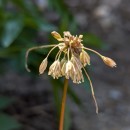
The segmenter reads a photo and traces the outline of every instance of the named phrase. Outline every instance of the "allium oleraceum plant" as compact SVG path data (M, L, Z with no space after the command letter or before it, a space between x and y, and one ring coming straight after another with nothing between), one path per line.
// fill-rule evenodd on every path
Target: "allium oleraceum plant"
M73 83L77 83L78 84L84 82L83 71L87 77L90 83L92 94L95 103L96 109L96 113L98 113L98 107L94 93L93 86L90 78L85 68L88 65L90 65L90 57L88 53L86 52L89 51L93 52L96 54L102 59L104 63L110 67L116 67L116 65L115 61L108 57L102 55L96 51L92 49L83 46L82 41L83 35L76 36L70 35L72 34L68 31L63 32L63 37L61 37L61 35L55 31L54 31L51 33L53 37L59 41L59 43L58 44L50 45L46 45L34 47L30 48L26 53L26 62L25 64L26 68L30 73L30 69L28 67L27 62L28 56L30 51L37 49L52 47L45 59L42 62L39 67L39 73L42 74L43 74L47 66L48 62L48 58L50 54L55 48L59 48L59 50L56 55L55 57L55 61L52 64L49 69L48 75L50 75L55 79L57 79L64 76L65 77L64 88L63 96L62 100L61 113L59 130L61 130L63 129L64 111L65 107L66 95L68 83L68 79L72 79Z

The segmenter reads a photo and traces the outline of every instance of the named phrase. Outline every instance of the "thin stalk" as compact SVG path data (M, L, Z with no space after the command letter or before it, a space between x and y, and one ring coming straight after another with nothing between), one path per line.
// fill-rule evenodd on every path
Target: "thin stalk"
M27 59L28 61L28 56L31 50L32 51L38 49L48 48L49 47L53 47L57 45L55 44L51 45L46 45L38 46L30 48L26 51L25 60L25 67L28 72L30 72L30 69L28 68Z
M70 54L69 50L69 48L67 54L68 60L69 62L69 52Z
M55 46L51 49L47 55L47 59L48 57L53 50L59 46L57 45Z
M89 81L91 89L92 95L93 98L95 103L96 108L96 112L98 115L98 106L94 92L94 91L93 87L92 82L87 72L83 66L83 69Z
M68 85L68 79L65 79L64 83L64 87L62 100L61 109L60 117L59 130L63 130L64 122L64 118L65 108L66 98Z
M98 52L94 50L89 48L84 47L82 48L90 51L93 52L102 58L102 55Z
M60 49L56 55L55 60L59 59L59 58L61 54L61 50Z

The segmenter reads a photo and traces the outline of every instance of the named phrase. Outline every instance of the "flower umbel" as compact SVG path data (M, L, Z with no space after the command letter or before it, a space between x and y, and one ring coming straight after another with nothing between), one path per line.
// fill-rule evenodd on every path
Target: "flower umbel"
M58 32L54 31L51 33L53 37L59 41L60 41L60 43L53 45L48 45L36 47L31 48L27 51L26 56L26 64L25 64L28 71L30 71L28 68L27 64L27 60L29 52L36 49L40 49L45 48L52 47L47 56L42 62L39 68L39 72L40 74L44 73L45 70L47 66L47 59L49 55L54 49L58 47L59 49L59 50L56 56L54 63L50 66L49 70L48 75L51 75L55 80L55 78L58 79L58 78L63 76L67 79L71 78L74 83L79 83L84 82L84 78L82 72L85 68L83 68L87 65L90 65L90 57L87 51L90 51L95 53L102 59L104 63L110 67L116 67L116 65L115 61L110 58L106 57L102 55L96 51L89 48L84 47L82 43L82 41L83 35L76 36L70 35L72 34L68 31L63 32L63 38ZM61 57L61 55L63 52L64 57Z
M85 68L88 65L90 65L90 57L88 53L88 51L90 51L98 55L103 61L106 65L113 68L114 67L116 67L116 65L115 61L110 58L107 57L102 55L96 51L92 49L83 46L82 41L83 35L75 36L73 35L68 31L63 32L63 38L58 32L54 31L50 33L52 34L52 36L60 42L58 44L50 45L46 45L30 48L26 53L26 61L25 65L27 70L30 71L30 70L28 67L27 62L28 56L30 51L37 49L39 49L51 47L51 49L46 57L42 62L40 65L39 69L39 73L42 74L43 74L47 66L47 62L48 57L52 51L56 48L59 48L59 50L56 55L55 57L55 61L52 64L49 69L48 75L51 75L54 79L58 79L60 77L65 77L65 79L72 79L73 83L77 83L78 84L82 82L84 82L83 72L83 70L90 83L92 94L96 107L96 113L98 113L98 108L96 100L94 93L93 86L90 78ZM60 125L60 130L62 130L62 125ZM63 120L63 115L62 117L62 122ZM63 96L64 98L66 97L64 96ZM63 122L60 123L63 124ZM62 112L63 114L63 111Z

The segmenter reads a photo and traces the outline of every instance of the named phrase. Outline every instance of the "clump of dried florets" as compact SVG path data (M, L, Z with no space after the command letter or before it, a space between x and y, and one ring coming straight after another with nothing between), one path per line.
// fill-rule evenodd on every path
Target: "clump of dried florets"
M27 59L29 52L35 49L45 48L50 47L52 47L47 56L42 62L40 65L39 69L39 73L42 74L43 74L47 66L48 61L48 57L52 51L56 48L59 48L59 50L56 55L55 60L52 64L49 69L48 75L51 75L55 80L55 78L58 79L58 78L63 76L67 79L72 79L73 82L78 84L85 81L84 80L84 79L82 71L84 71L88 79L89 79L93 97L96 105L96 112L98 112L98 109L96 100L94 94L92 83L90 78L87 72L84 67L87 65L90 65L90 57L87 51L91 51L95 53L102 59L104 63L110 67L116 67L116 63L110 58L106 57L102 55L96 51L89 48L84 47L82 43L82 41L83 35L75 36L71 35L69 31L65 31L63 37L61 37L61 35L55 31L54 31L51 33L53 37L59 41L59 43L54 45L46 45L38 47L34 47L29 49L26 54L26 67L28 71L30 71L27 65ZM61 57L61 55L62 54L65 56Z

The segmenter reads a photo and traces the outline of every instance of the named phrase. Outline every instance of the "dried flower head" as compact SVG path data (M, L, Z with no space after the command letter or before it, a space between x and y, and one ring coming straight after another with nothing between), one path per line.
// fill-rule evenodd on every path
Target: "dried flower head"
M115 61L110 58L106 57L102 55L96 51L92 49L84 47L84 46L82 43L82 41L83 35L75 36L73 35L68 31L63 32L63 37L58 33L55 31L54 31L51 33L53 37L59 41L60 43L52 45L45 45L31 48L27 51L26 56L26 63L25 65L28 71L30 71L27 65L27 60L29 52L36 49L40 49L45 48L52 47L47 56L42 62L40 65L39 69L39 73L41 74L44 73L45 70L47 66L47 61L48 57L52 51L56 48L59 48L59 50L56 55L55 60L52 64L49 69L48 75L51 75L55 80L55 78L57 79L64 76L66 79L70 79L71 78L74 83L78 83L84 82L83 72L83 70L86 75L90 83L92 94L96 107L96 111L98 114L98 108L95 96L94 95L93 86L90 78L85 68L88 65L90 65L90 57L87 51L89 51L93 52L99 56L103 61L104 63L110 67L116 67L116 65ZM63 54L63 58L62 56L61 54Z

